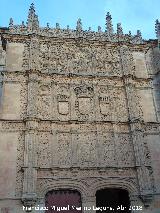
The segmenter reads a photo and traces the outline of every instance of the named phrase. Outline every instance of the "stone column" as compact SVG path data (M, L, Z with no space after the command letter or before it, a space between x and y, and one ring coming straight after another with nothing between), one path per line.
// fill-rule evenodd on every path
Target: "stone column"
M82 212L85 213L93 213L97 212L93 209L96 209L96 196L89 196L85 197L82 201Z

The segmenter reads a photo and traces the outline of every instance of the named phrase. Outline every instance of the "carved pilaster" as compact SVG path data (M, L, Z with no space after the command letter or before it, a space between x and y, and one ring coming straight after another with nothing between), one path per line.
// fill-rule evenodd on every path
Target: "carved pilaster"
M29 207L34 205L36 201L36 185L37 171L36 166L37 168L37 157L36 153L37 145L37 133L38 121L36 120L27 120L26 122L25 141L24 163L24 176L23 189L23 193L22 200L25 206Z
M152 180L150 172L150 167L149 169L146 165L146 161L143 130L141 125L142 117L143 114L140 106L139 99L137 95L136 89L133 83L134 69L133 63L133 59L128 48L126 47L122 47L120 51L121 53L121 57L122 69L124 84L126 95L126 100L130 125L130 129L131 135L134 151L135 159L135 163L136 167L139 186L140 194L143 201L148 203L148 200L152 199L153 189ZM129 58L124 58L128 55Z
M30 117L34 118L37 117L37 110L38 94L38 76L37 72L29 72L28 88L28 100L27 113L27 117L32 118Z
M148 166L146 162L145 150L144 143L144 138L142 128L140 123L132 123L131 126L131 130L132 138L135 154L136 166L139 184L139 188L142 201L146 204L144 205L149 205L153 197L153 192L154 188L153 187L151 170L152 170L151 166Z
M39 70L40 68L40 46L38 38L37 39L36 35L33 34L31 38L30 45L30 57L29 66L30 70Z
M24 163L24 171L23 192L22 201L24 204L24 206L29 207L26 209L35 205L37 195L36 194L36 190L37 168L37 153L38 129L38 118L37 120L38 112L37 108L38 100L38 71L37 71L39 67L38 54L39 49L38 48L38 41L35 37L31 38L30 49L30 57L29 66L30 70L28 72L27 70L28 78L28 94L27 117L26 121L25 142Z

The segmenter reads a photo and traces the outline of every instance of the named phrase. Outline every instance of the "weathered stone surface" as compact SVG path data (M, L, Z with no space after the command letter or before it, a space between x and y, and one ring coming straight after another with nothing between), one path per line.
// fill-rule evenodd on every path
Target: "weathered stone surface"
M10 20L9 31L3 32L6 43L0 43L0 63L1 69L4 73L2 80L2 92L0 110L0 171L0 200L0 212L22 212L22 202L27 208L36 204L44 205L45 195L49 190L69 188L78 190L82 194L83 205L95 204L95 195L97 190L108 187L125 188L129 193L131 204L143 205L143 212L153 212L160 208L159 202L160 184L160 161L159 154L160 130L159 67L160 55L154 41L143 41L139 30L136 36L124 35L121 24L117 24L117 35L113 30L111 14L106 15L106 32L102 32L101 27L98 28L98 32L84 31L80 18L77 22L76 30L61 29L58 22L55 29L51 29L48 24L46 28L41 28L32 3L29 13L27 26L23 25L15 26L12 19ZM13 208L9 208L12 202Z
M5 95L2 96L3 101L2 104L2 111L1 118L4 119L12 120L16 120L20 119L21 106L20 99L21 101L21 96L20 92L21 90L21 86L18 84L5 83L3 87L3 91Z
M7 51L6 64L6 69L9 71L22 71L23 67L22 69L23 61L23 57L24 45L21 43L9 43L7 47Z
M9 198L14 198L15 194L16 184L16 161L17 159L18 137L17 133L13 132L1 132L0 143L0 172L1 170L0 175L0 199Z

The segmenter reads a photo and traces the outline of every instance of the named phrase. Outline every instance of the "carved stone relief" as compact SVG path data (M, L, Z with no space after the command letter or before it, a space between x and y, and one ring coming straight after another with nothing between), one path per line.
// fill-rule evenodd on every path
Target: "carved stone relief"
M115 141L116 145L116 155L118 166L121 167L133 166L135 165L134 156L133 147L131 139L131 136L128 134L118 134L117 137L117 141Z
M101 120L111 120L111 103L110 88L106 86L105 87L101 87L99 88L98 101L100 114Z
M94 74L98 74L109 75L113 74L119 76L121 68L120 67L120 61L119 52L117 48L113 48L113 49L106 47L105 47L98 45L93 45L89 47L85 44L82 45L75 42L70 42L64 43L60 42L62 43L51 43L50 45L47 43L41 43L40 46L40 58L41 70L44 71L64 73L85 74L83 75L89 74L87 75Z
M21 197L22 196L23 186L23 181L24 175L23 171L24 161L24 141L25 141L23 132L19 133L19 135L17 149L17 161L16 176L16 190L15 192L17 197Z
M41 84L39 88L39 92L38 105L38 109L39 117L46 120L47 119L51 119L52 113L52 101L51 90L51 86L48 84Z
M48 132L41 132L39 133L38 148L37 152L38 158L38 163L39 167L47 168L49 167L50 169L52 162L52 149L51 138L51 134Z
M71 107L70 90L70 89L69 85L65 84L67 85L59 85L57 86L57 90L55 91L56 93L55 100L57 107L56 105L57 116L58 120L64 119L66 120L70 119L70 115L71 111L70 107Z
M103 143L101 145L101 152L102 152L101 156L102 160L101 158L101 164L105 167L110 166L114 166L112 167L116 166L116 155L115 151L116 147L115 146L115 142L114 135L111 133L103 133Z
M9 29L5 35L11 43L24 43L23 62L23 70L14 72L5 71L4 83L20 83L20 97L20 120L8 121L4 120L0 122L0 131L20 131L17 153L16 188L16 199L29 194L28 203L34 201L34 194L38 193L42 199L44 191L55 186L75 187L74 185L85 191L87 196L93 193L92 186L101 186L100 181L109 184L118 183L127 183L129 187L134 186L138 195L146 199L155 192L150 152L144 134L159 134L160 127L156 121L149 123L143 122L143 113L138 90L145 88L152 87L152 83L148 76L144 76L143 80L137 79L135 66L132 52L141 53L152 49L143 62L138 60L138 70L144 70L147 57L147 67L152 75L159 71L159 59L160 55L158 50L150 47L155 44L142 40L140 32L135 36L123 34L123 30L119 28L117 34L112 32L103 32L99 26L98 32L88 31L83 31L81 21L77 26L76 30L60 29L58 23L56 29L51 29L48 24L45 28L39 27L38 18L34 13L34 19L29 21L27 26L10 23ZM0 48L0 66L5 66L6 52ZM35 10L32 4L32 13Z
M93 118L94 114L94 100L93 98L94 94L94 90L93 86L88 85L84 84L81 85L75 88L74 89L76 95L75 108L78 119L83 120L89 119Z
M97 151L96 142L97 144L96 137L96 133L93 132L92 134L90 133L84 133L79 134L78 143L78 148L77 153L78 157L78 165L80 165L80 167L92 167L97 166Z
M122 121L127 121L128 119L128 115L126 103L126 99L124 89L120 88L112 88L111 93L111 104L112 120L119 121L124 122Z
M66 167L66 166L70 167L72 163L72 147L71 134L69 133L57 133L57 154L58 162L58 166L62 167Z

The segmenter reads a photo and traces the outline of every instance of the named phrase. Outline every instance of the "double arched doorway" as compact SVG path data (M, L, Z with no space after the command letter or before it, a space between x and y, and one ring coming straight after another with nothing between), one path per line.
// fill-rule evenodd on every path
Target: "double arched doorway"
M82 204L82 200L80 192L76 190L66 189L61 189L59 190L53 190L48 192L45 197L45 206L47 207L47 211L45 212L52 213L83 213L84 211L85 206ZM128 213L132 212L129 209L130 204L129 195L128 191L123 189L117 188L105 188L97 191L95 196L96 198L94 209L93 210L93 206L89 206L91 212L95 211L96 207L97 207L96 213L109 212L120 213L118 212Z

